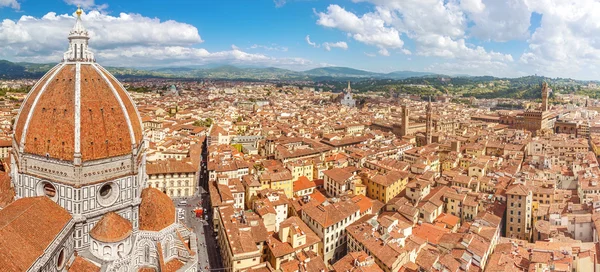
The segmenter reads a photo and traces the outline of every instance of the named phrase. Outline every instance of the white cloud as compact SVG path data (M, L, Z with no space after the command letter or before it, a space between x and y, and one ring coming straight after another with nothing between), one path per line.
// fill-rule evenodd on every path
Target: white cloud
M591 0L566 1L560 0L543 0L535 1L527 0L526 2L531 11L542 14L541 24L535 31L528 40L529 46L525 53L520 58L521 63L536 73L550 76L573 77L587 79L600 79L600 71L598 67L600 63L600 25L597 19L597 15L600 11L600 2Z
M483 2L482 0L464 0L460 1L460 7L464 10L468 12L477 13L483 12L486 6Z
M308 34L305 38L306 42L310 45L316 48L320 46L316 44L317 43L311 42L310 37Z
M332 48L339 48L345 50L349 49L348 48L348 46L346 42L340 41L339 42L331 43L327 42L323 43L323 46L326 51L331 51Z
M15 9L20 9L20 3L16 0L0 0L0 8L5 7L9 7Z
M466 2L478 2L482 4L473 4L477 7L471 7L467 8L468 17L474 24L470 30L471 34L479 39L497 41L503 42L517 39L522 40L529 37L529 30L531 14L524 0L504 0L500 1L494 0L468 0L469 1L462 0L461 5Z
M196 27L184 23L173 21L162 21L137 14L130 14L122 13L117 16L112 16L94 10L82 16L83 23L90 32L90 46L96 57L101 64L113 66L146 66L213 63L254 64L301 69L320 65L309 60L298 58L276 58L261 54L253 54L242 51L239 47L232 45L230 50L213 52L200 48L195 48L203 41ZM68 45L66 38L75 21L75 17L71 15L57 15L53 11L41 17L23 16L15 21L7 19L0 22L0 59L7 59L15 61L50 62L59 62Z
M106 4L96 5L95 0L64 0L67 4L75 6L81 6L82 9L93 9L97 10L102 11L108 8L108 4Z
M347 11L343 8L337 5L331 5L327 8L327 12L321 12L317 13L318 17L317 24L325 27L338 29L347 33L351 37L356 40L363 43L376 46L380 48L402 48L404 42L400 39L400 35L397 29L390 27L382 17L386 16L386 10L379 9L375 12L370 12L359 17L353 13Z
M254 44L248 49L262 49L268 51L276 51L287 52L288 50L288 48L286 47L280 46L276 44L272 44L271 46L265 45Z
M498 0L449 0L353 0L357 2L367 2L374 5L374 11L358 15L337 5L329 5L326 11L317 13L318 17L317 24L329 28L334 28L344 32L349 36L360 42L377 47L380 55L389 56L390 52L397 51L407 55L414 54L411 50L404 48L404 39L413 40L415 49L414 53L418 55L451 59L456 59L461 61L496 62L513 62L512 55L488 50L481 46L475 46L467 43L470 23L482 20L501 7L505 8L503 12L511 12L521 7L518 3L524 0L508 0L508 4L487 3ZM522 32L523 26L522 21L502 23L484 25L471 31L479 34L488 29L503 33L488 34L488 39L501 39L512 38L516 36L523 37ZM514 18L530 18L518 13ZM529 26L528 20L525 29Z

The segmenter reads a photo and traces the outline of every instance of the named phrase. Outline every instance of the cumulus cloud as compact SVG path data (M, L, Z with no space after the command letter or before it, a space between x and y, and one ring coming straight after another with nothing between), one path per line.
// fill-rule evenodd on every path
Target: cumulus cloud
M463 0L459 1L431 0L354 0L354 2L367 2L374 6L373 11L362 14L356 14L334 4L328 6L327 10L316 13L318 17L316 24L328 28L338 29L357 41L377 47L379 55L388 56L393 52L399 52L406 55L412 55L413 51L404 47L404 40L408 39L414 42L414 51L417 55L466 61L510 63L514 61L512 55L488 50L481 46L470 45L467 41L470 34L487 39L500 40L512 39L516 37L524 38L529 24L529 17L523 12L517 10L522 7L522 0L509 0L505 1L487 0ZM486 17L496 18L495 22L475 24L484 21ZM502 17L504 13L511 13L515 16ZM486 30L493 32L493 34L486 34Z
M331 51L332 48L339 48L345 50L349 49L348 48L348 46L346 42L340 41L338 42L333 43L327 42L323 43L323 48L327 51Z
M215 52L196 47L203 42L195 26L170 20L165 21L136 14L121 13L117 16L112 16L94 10L81 16L83 21L91 36L90 45L100 63L107 65L121 66L140 65L155 65L196 64L213 62L242 63L248 63L295 68L313 67L319 65L307 60L298 58L275 58L260 54L252 54L243 51L233 44L230 50ZM63 52L68 48L66 38L75 21L75 16L66 14L61 15L51 12L41 17L23 16L15 21L7 19L0 22L0 58L18 61L47 62L56 62L61 60Z
M531 12L526 4L523 0L505 0L501 1L491 0L462 0L461 5L466 2L471 2L472 7L465 8L467 12L467 17L474 23L470 30L471 35L480 39L493 41L504 42L511 40L523 40L529 38L529 29L531 16ZM472 3L479 2L476 4Z
M20 9L20 3L15 0L0 0L0 8L5 7L9 7L15 9Z
M347 33L351 37L356 40L363 43L377 46L381 48L401 48L404 44L397 29L388 26L384 18L386 10L379 9L375 12L370 12L365 14L360 17L352 13L337 5L330 5L325 12L321 12L317 13L318 17L317 24L326 27L339 29Z
M600 26L597 22L597 15L600 10L600 2L591 0L565 1L550 0L538 1L526 0L527 4L532 11L542 14L541 24L530 37L527 51L520 57L520 63L537 73L551 76L572 77L587 79L598 79L600 75L598 68L600 61Z

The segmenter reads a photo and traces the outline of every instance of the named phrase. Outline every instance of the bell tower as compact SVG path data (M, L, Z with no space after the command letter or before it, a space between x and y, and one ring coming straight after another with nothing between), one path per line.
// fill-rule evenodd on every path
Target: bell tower
M541 111L548 111L548 102L549 90L546 82L543 82L542 85L542 102Z
M427 105L426 114L426 144L431 144L432 142L432 117L432 110L431 97L429 97L429 100Z

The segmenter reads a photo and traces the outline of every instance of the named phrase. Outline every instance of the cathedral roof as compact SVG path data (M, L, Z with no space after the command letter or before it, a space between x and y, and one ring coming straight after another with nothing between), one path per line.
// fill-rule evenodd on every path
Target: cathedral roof
M167 195L155 188L147 188L142 191L142 201L139 210L139 229L149 231L159 231L167 227L175 222L175 207L171 199Z
M70 44L63 61L48 71L30 91L21 108L14 125L14 139L19 152L47 157L60 160L81 162L101 159L130 154L139 146L142 140L142 125L134 103L127 92L115 77L94 61L93 56L87 47L88 34L81 22L81 18L78 16L76 25L69 36Z
M72 218L70 214L56 203L45 196L43 197L34 197L24 198L17 200L0 211L0 266L2 271L27 271L45 251L67 225Z
M70 267L69 266L68 272L100 272L101 268L97 266L89 261L85 259L80 256L76 256L74 260Z
M95 225L90 232L91 237L98 241L103 242L109 243L121 241L129 237L132 232L132 226L131 222L117 214L113 212L109 212L103 216L99 222L95 224Z

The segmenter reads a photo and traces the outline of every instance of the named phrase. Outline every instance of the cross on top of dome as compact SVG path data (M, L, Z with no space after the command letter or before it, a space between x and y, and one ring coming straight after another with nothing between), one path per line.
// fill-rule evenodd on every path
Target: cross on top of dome
M65 52L63 60L71 62L93 62L95 61L93 53L88 49L89 34L83 25L81 18L83 11L79 6L76 12L77 16L76 22L73 28L70 32L68 37L69 41L69 47L67 52Z

